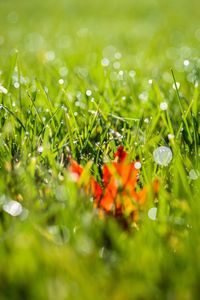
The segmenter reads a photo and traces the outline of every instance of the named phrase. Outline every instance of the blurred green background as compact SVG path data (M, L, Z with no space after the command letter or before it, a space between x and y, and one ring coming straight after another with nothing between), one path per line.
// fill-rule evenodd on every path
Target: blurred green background
M1 61L1 65L5 63L11 49L15 48L19 50L21 58L34 63L36 58L41 62L44 51L54 50L57 60L66 60L66 63L72 64L71 57L76 58L74 63L89 63L91 60L91 54L101 51L107 46L111 45L122 51L126 62L130 65L140 65L144 73L150 70L162 67L167 68L176 66L180 68L178 64L180 58L187 58L198 56L198 46L200 41L199 8L199 1L195 0L189 1L185 0L179 1L166 0L132 1L127 0L123 1L116 0L114 1L79 1L61 0L55 1L51 0L45 1L19 1L9 0L5 1L1 0L0 4L1 18L0 22L1 26L0 47Z

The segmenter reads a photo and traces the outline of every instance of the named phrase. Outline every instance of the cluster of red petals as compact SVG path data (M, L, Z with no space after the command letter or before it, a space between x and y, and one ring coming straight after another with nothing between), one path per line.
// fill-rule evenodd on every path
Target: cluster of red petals
M139 170L135 168L135 162L129 162L127 153L121 145L115 154L115 160L108 164L103 164L102 177L102 186L91 176L85 187L88 192L89 189L93 196L94 200L94 207L109 214L112 214L117 217L126 217L130 218L135 221L137 220L138 216L138 211L141 206L145 203L147 194L147 188L145 187L138 191ZM72 160L70 166L70 170L75 178L78 182L84 170L76 161Z

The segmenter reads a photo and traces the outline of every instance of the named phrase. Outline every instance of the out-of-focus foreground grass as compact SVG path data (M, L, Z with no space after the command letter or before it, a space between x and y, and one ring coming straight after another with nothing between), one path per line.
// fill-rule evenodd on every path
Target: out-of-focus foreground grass
M200 46L199 1L148 0L134 1L50 0L46 1L0 0L0 7L0 209L0 299L149 299L199 299L200 264L199 260L200 242L199 238L200 222L199 137L200 131L199 110ZM144 185L151 184L153 178L159 177L160 191L156 204L150 194L138 225L126 232L111 217L100 221L92 207L92 201L71 180L67 167L70 154L83 165L93 160L91 171L99 181L103 161L113 158L113 154L118 145L123 145L133 158L139 158L142 163L141 181ZM160 145L171 147L173 154L172 162L167 167L160 167L154 162L152 152ZM14 216L8 204L11 199L20 202L23 208L19 216ZM149 219L148 212L151 207L159 207L156 220ZM168 103L168 109L163 111L160 107L161 102Z

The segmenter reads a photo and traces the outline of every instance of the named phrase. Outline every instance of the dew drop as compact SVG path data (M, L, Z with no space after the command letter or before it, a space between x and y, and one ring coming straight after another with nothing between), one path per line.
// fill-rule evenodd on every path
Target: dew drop
M157 216L157 207L154 207L150 208L148 212L148 216L150 219L155 221Z
M153 154L154 160L157 164L164 166L170 165L168 164L171 162L172 158L172 152L170 148L169 147L161 146L154 150Z
M137 73L133 70L130 70L129 72L129 76L132 78L134 78L136 74Z
M101 64L104 68L105 67L109 66L110 62L108 58L104 58L101 60Z
M22 206L19 202L12 200L9 201L3 205L3 210L12 216L19 216L22 212L23 209Z
M92 91L88 89L87 91L86 89L86 96L90 97L92 95Z
M120 69L120 65L121 67L120 62L117 61L113 63L114 70L115 69Z
M37 150L38 150L39 153L42 153L44 149L43 150L43 146L39 146Z
M147 92L143 91L145 92L143 92L139 95L139 99L143 102L144 102L144 103L148 101L148 96Z
M59 74L64 77L67 76L68 72L68 69L65 67L61 67L59 70Z
M46 62L47 61L53 61L55 58L55 52L53 51L47 51L45 55Z
M176 90L176 87L179 91L180 85L179 81L178 83L177 81L175 85L175 82L173 85L173 89Z
M169 133L168 135L168 139L171 140L173 140L175 138L174 134Z
M189 175L190 179L195 180L197 180L199 176L200 175L198 170L192 169L191 169L189 173Z
M120 58L121 60L122 54L120 52L116 52L114 55L115 58L119 60Z
M140 169L142 165L141 164L138 160L137 163L136 161L134 165L135 169Z
M8 92L8 90L4 87L1 85L0 86L0 93L7 94Z
M17 90L20 86L20 83L16 81L15 83L14 81L14 86Z
M62 85L64 84L64 81L61 77L58 81L59 84Z
M183 62L184 66L189 66L190 62L189 60L184 60L184 64Z
M164 111L168 109L168 104L166 102L162 102L161 104L160 102L160 109Z
M154 80L150 79L148 81L149 85L152 85L153 81Z

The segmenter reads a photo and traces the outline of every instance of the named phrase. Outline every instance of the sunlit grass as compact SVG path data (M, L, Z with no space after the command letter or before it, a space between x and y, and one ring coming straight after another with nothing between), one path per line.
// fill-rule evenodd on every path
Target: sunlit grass
M13 1L0 2L1 19L0 48L0 255L0 299L181 299L198 299L200 270L199 255L200 206L199 201L200 184L199 167L200 122L199 109L199 85L200 67L199 48L200 34L198 1L182 1L181 8L179 2L173 1L102 1L33 1ZM141 186L150 185L155 178L159 179L160 189L156 199L150 194L137 224L133 224L129 230L124 230L112 216L100 220L98 214L93 208L92 198L74 183L68 168L70 158L74 159L83 166L91 165L90 172L101 185L103 163L113 160L114 151L122 144L132 160L140 160L142 167L140 171ZM155 159L155 151L160 145L172 150L172 158L163 165L156 164L161 160Z

